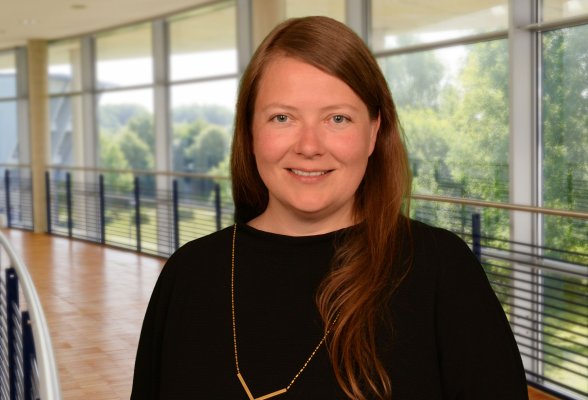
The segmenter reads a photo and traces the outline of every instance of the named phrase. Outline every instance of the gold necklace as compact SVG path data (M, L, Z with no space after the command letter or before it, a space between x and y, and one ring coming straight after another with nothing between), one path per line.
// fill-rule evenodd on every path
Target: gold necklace
M235 312L235 298L234 294L235 280L235 242L236 238L237 224L234 223L232 241L231 268L231 298L232 316L233 338L235 362L237 376L247 395L250 400L264 400L286 393L292 386L310 362L326 339L337 320L338 315L329 326L322 338L298 372L286 387L257 398L253 396L242 375L239 367L237 345L236 323Z

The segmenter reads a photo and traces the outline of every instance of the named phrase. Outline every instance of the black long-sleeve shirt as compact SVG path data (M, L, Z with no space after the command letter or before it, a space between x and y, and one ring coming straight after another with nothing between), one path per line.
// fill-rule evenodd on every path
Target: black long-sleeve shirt
M412 221L413 259L408 275L390 301L390 313L393 330L378 337L379 355L391 377L393 400L432 400L436 399L483 400L527 399L525 376L518 349L503 311L488 282L483 270L465 243L452 233ZM153 293L143 325L136 362L132 396L133 400L218 399L248 399L236 375L231 310L231 227L191 242L179 249L166 263ZM235 299L237 340L240 371L255 398L286 387L305 362L323 335L323 326L314 301L317 288L328 271L334 252L334 240L342 231L317 236L293 237L263 232L239 223L237 230L235 258ZM323 345L288 392L277 397L281 400L346 399L336 381L326 350Z

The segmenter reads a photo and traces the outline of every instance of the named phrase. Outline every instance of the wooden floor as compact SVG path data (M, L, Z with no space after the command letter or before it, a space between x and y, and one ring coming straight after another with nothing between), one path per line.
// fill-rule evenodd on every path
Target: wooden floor
M64 400L124 400L129 399L136 348L144 313L153 287L163 264L162 259L74 240L43 234L35 234L18 230L2 230L30 270L47 318L57 360ZM530 400L549 400L554 398L529 388Z
M78 241L41 234L34 234L17 230L2 230L6 235L29 269L41 300L48 323L57 360L64 400L116 400L129 399L135 355L142 321L150 295L163 263L161 259Z

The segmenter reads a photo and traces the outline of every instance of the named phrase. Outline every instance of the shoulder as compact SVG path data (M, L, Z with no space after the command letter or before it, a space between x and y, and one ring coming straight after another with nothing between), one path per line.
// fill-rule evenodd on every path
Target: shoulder
M480 263L464 240L454 233L448 230L428 225L419 221L411 220L410 225L411 249L413 261L413 268L420 270L428 275L432 274L437 282L450 286L464 284L489 287L486 275Z
M189 273L197 270L201 273L205 271L207 265L212 265L224 260L230 256L230 250L233 227L232 225L221 230L188 242L175 251L166 262L160 275L160 281L169 282L176 280L178 275Z
M469 247L461 238L451 231L441 228L432 226L416 220L410 220L410 231L412 242L415 247L415 250L420 250L425 249L429 251L437 251L443 253L451 252L455 250L469 252Z

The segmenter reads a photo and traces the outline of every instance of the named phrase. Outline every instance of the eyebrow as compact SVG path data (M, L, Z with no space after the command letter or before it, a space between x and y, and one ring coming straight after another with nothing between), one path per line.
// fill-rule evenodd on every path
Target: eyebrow
M275 108L283 109L291 111L295 111L299 108L292 106L286 104L274 102L275 103L271 103L260 109L261 112L267 112L267 110ZM356 107L347 103L343 103L339 104L335 104L324 107L319 110L326 111L335 110L343 108L349 108L356 112L360 110Z

